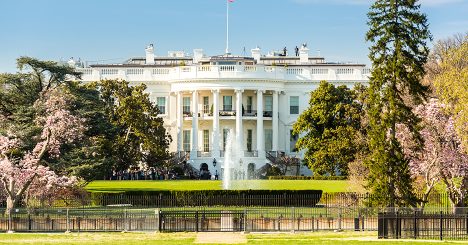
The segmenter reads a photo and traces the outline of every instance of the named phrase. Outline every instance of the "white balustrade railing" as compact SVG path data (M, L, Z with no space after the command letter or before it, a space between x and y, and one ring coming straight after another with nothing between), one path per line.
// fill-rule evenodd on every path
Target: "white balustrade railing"
M128 70L127 68L126 74L129 75L143 75L144 71L144 69L142 68L129 68Z
M328 74L328 69L324 68L311 68L313 69L309 69L311 70L311 74L316 75L321 75Z
M340 68L335 66L327 67L291 67L252 65L205 65L201 66L189 66L150 68L80 68L76 69L83 73L82 80L87 81L93 81L103 79L127 79L133 81L169 81L183 79L201 79L205 78L212 79L222 78L257 79L281 79L293 81L296 80L301 80L305 81L310 80L332 80L355 81L367 81L371 70L369 68L353 67Z
M350 74L354 74L354 69L352 68L338 68L337 70L336 68L336 73L337 75Z
M118 75L119 71L119 69L115 68L105 68L100 71L101 75Z
M169 74L172 69L170 68L153 68L152 70L152 74L155 75L165 75Z

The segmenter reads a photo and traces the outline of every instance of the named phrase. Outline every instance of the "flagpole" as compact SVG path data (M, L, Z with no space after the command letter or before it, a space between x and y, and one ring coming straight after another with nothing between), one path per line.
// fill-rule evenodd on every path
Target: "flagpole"
M225 53L228 54L229 54L229 0L226 0L226 48Z

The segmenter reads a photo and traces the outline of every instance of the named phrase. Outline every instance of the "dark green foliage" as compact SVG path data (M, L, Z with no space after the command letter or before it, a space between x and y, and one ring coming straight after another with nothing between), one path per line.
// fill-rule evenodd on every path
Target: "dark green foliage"
M414 0L377 0L372 6L368 14L368 20L369 30L365 39L371 42L370 53L369 57L372 61L373 69L370 80L367 112L369 119L368 143L370 154L366 161L369 171L367 187L373 195L370 204L384 206L415 205L416 199L412 189L412 181L408 166L408 161L403 154L402 148L396 137L396 128L398 124L405 124L414 135L415 139L419 139L417 132L417 127L419 120L411 111L411 105L419 103L425 99L429 89L420 83L420 79L424 76L424 65L427 59L428 51L426 42L430 37L426 16L419 12L420 5Z
M330 83L322 81L317 89L311 92L311 97L309 102L309 106L299 117L297 121L293 126L294 134L305 134L298 141L296 145L300 150L305 149L304 161L314 173L321 175L327 174L334 175L338 172L342 175L347 175L348 171L348 163L354 160L354 156L357 150L355 142L356 135L361 126L362 104L357 101L357 93L353 90L348 89L345 85L337 87Z
M271 180L347 180L347 177L345 176L323 176L319 175L311 176L286 176L282 175L284 176L269 176L268 179Z
M63 152L61 157L50 163L50 167L58 171L81 177L86 180L102 179L104 176L108 175L115 161L115 157L113 153L113 144L114 140L117 136L118 128L111 123L106 112L107 104L101 99L99 91L91 86L81 85L76 82L70 82L67 91L73 96L72 107L74 112L86 120L87 129L83 138L78 144L70 145L65 145Z
M145 91L146 85L142 84L134 86L129 86L129 82L117 80L104 80L92 85L100 90L102 99L106 102L106 112L111 122L118 130L116 137L113 140L112 150L114 154L115 160L114 167L118 170L126 169L130 166L135 166L142 162L152 166L160 165L169 158L168 147L172 139L164 127L163 119L158 116L159 112L158 107L149 100L149 96Z

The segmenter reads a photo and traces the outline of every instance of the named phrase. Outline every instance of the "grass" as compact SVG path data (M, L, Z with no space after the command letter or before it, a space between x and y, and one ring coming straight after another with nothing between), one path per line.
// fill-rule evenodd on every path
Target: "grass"
M91 192L112 192L135 191L169 190L218 190L222 189L222 181L202 180L182 180L160 181L143 180L139 181L127 181L94 181L89 183L86 187L87 190ZM234 189L253 189L286 190L307 190L311 189L322 190L325 192L343 192L352 191L349 187L349 181L345 180L243 180L243 181L234 181Z
M140 245L151 244L163 244L167 245L192 244L196 241L197 233L151 233L134 232L130 233L72 233L68 234L58 233L28 233L0 234L0 244L62 244L66 245L77 244L81 245L102 244L110 244L114 245L125 244L136 244ZM438 241L418 240L378 240L376 232L309 232L305 233L268 233L264 234L260 233L246 234L247 244L266 244L271 245L282 244L286 245L297 244L344 244L348 245L369 244L379 244L383 245L396 244L426 244L430 245L441 244L462 244L464 241L446 241L442 242ZM220 238L221 243L223 234L210 233Z

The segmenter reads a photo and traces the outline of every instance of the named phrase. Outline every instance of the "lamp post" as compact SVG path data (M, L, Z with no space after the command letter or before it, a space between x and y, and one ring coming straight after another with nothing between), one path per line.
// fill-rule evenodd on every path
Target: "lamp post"
M218 173L216 167L217 162L215 158L213 160L213 166L215 169L215 180L216 180L220 179L218 177Z
M243 161L241 158L239 161L240 173L239 171L240 178L238 179L244 179L244 172L243 165Z

